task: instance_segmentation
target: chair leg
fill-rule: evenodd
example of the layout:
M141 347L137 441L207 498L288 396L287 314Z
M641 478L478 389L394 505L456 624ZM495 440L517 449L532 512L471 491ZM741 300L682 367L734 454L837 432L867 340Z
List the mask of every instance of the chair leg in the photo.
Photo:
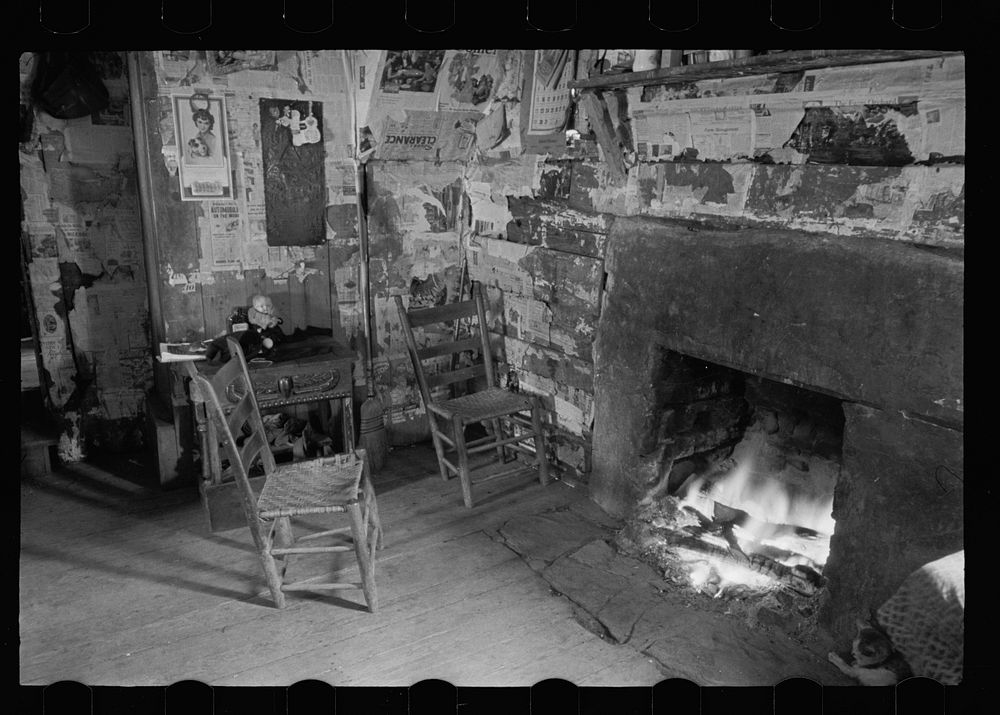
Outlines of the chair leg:
M533 400L531 412L531 416L534 434L534 440L539 480L543 486L548 484L548 464L546 455L540 402L536 396Z
M454 438L458 459L459 474L463 496L464 503L467 508L472 508L473 504L468 454L466 446L463 420L457 416L453 418L453 426Z
M275 526L274 530L276 537L276 544L280 547L284 547L291 546L295 540L291 526L289 517L280 517L275 520Z
M276 607L282 610L285 606L285 598L282 588L283 579L281 574L278 569L275 559L270 552L272 544L270 534L266 540L258 554L265 576L271 594Z
M282 588L283 579L275 560L270 552L273 545L274 526L273 522L266 531L264 522L257 520L250 523L249 527L264 575L276 607L280 609L285 607L285 600Z
M383 531L380 519L376 497L368 472L368 467L366 462L362 482L362 490L364 495L365 509L374 530L376 537L376 549L383 549Z
M503 438L503 434L499 418L495 418L490 421L492 426L492 432L495 439L499 441ZM503 445L498 445L496 448L498 458L501 464L506 463L507 459L506 451Z
M432 439L438 459L440 472L443 480L448 482L449 478L448 468L445 465L445 450L444 445L438 433L437 418L429 411L427 412Z
M293 545L295 540L293 532L291 528L289 517L280 517L274 520L273 529L273 542L279 547L289 547ZM281 556L277 559L281 562L280 576L283 579L290 560L290 556Z
M362 584L362 589L370 612L374 613L378 607L377 595L374 572L374 564L364 526L360 503L354 503L348 509L351 522L351 531Z

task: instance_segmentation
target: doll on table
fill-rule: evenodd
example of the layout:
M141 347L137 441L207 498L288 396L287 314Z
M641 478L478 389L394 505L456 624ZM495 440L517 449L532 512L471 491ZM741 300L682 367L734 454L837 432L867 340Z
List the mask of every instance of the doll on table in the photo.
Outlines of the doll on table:
M252 297L251 305L247 311L250 327L247 332L256 333L260 344L258 350L259 354L266 356L272 353L277 345L285 336L280 328L282 321L274 311L272 300L267 296L259 294Z
M272 300L266 295L259 294L252 297L251 304L246 312L247 320L247 328L234 332L248 361L258 357L268 357L273 353L277 345L285 337L280 327L282 320L274 311ZM229 358L225 333L212 341L207 348L206 357L211 361L217 354L223 362Z

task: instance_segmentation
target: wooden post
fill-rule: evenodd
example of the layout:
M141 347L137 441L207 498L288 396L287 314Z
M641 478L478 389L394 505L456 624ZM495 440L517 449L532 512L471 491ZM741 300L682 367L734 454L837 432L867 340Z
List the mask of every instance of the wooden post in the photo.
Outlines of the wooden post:
M580 101L586 112L589 123L604 154L606 164L611 174L611 182L618 185L624 184L627 178L627 173L621 148L606 105L600 93L586 90L581 96Z

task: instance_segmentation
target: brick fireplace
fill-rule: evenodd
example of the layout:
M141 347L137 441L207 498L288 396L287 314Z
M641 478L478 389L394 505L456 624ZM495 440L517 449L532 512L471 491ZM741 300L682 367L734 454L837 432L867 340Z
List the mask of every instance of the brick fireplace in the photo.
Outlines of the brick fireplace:
M642 502L675 491L681 483L729 456L755 429L772 448L781 440L781 470L814 471L833 483L832 528L818 620L836 639L853 636L854 617L880 605L913 569L963 547L963 256L895 241L826 236L785 230L718 228L673 221L619 217L608 235L606 298L595 342L595 410L592 496L607 512L626 517Z

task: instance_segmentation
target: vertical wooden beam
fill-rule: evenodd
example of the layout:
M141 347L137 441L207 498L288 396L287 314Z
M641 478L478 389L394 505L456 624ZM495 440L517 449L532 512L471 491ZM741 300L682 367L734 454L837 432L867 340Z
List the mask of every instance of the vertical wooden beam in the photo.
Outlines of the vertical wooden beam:
M580 96L580 101L586 112L589 123L603 152L606 163L610 171L612 183L619 185L626 183L627 173L622 150L605 102L599 92L586 91Z
M135 158L137 173L137 190L140 207L140 221L150 318L152 348L154 352L158 351L159 343L166 340L165 326L160 294L160 263L157 241L154 194L151 176L151 164L145 99L142 86L140 61L138 52L127 52L129 95L135 147ZM167 369L154 362L154 380L157 393L166 399L170 392L170 381Z

